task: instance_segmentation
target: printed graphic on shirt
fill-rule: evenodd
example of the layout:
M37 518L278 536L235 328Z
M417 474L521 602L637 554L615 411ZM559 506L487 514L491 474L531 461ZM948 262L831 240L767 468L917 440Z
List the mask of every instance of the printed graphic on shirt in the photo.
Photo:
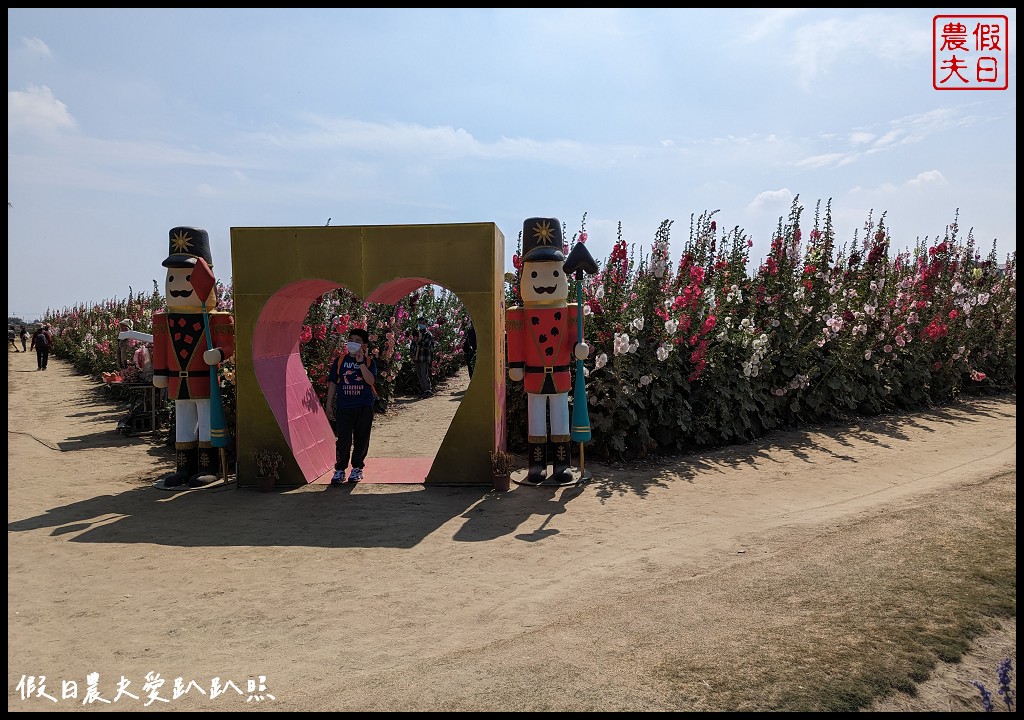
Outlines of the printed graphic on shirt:
M373 403L374 396L372 385L366 382L359 365L352 356L346 355L334 364L327 380L337 385L336 402L339 407L354 407ZM369 367L371 373L376 376L376 365L371 359Z

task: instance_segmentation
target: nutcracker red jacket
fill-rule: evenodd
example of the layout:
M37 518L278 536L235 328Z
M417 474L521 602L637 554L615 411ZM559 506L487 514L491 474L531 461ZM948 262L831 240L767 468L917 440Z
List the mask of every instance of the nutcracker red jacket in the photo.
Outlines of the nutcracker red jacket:
M204 329L203 313L199 312L179 312L170 309L153 312L153 376L166 376L168 380L168 397L175 400L196 399L210 398L210 368L202 358L207 346ZM222 360L230 358L234 352L234 331L233 316L226 312L210 312L209 319L213 346L220 349L223 355Z
M554 307L513 307L506 311L506 326L508 346L508 368L524 368L524 390L531 394L551 394L567 392L571 389L570 365L578 338L579 307L575 305Z

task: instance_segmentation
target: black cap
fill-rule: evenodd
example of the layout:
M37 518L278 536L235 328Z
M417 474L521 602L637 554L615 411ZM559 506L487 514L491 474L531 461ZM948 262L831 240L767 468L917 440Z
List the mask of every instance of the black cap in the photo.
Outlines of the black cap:
M169 255L161 265L170 268L190 268L195 266L199 258L203 258L212 269L213 264L209 244L209 237L207 231L198 228L181 226L169 230Z
M523 235L523 262L565 261L565 257L562 251L563 241L560 221L556 218L535 217L524 220Z

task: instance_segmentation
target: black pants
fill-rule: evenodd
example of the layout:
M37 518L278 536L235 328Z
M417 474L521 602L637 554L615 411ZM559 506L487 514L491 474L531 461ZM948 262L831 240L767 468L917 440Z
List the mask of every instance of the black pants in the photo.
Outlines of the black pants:
M430 364L426 362L417 361L414 363L416 372L420 385L421 393L426 394L432 392L432 387L430 373Z
M351 467L363 469L368 451L374 413L373 404L360 407L336 409L336 470L344 470L348 465L351 454Z
M36 348L37 357L38 369L44 370L47 368L47 364L49 352L49 348L40 348Z

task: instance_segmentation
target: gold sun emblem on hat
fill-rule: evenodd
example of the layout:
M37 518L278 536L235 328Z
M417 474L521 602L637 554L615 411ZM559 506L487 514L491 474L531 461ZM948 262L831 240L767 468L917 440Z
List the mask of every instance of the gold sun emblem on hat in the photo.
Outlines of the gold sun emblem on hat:
M189 250L191 243L191 237L185 231L178 231L172 239L171 243L174 252L179 253L186 252Z
M535 225L534 231L534 235L538 243L546 245L551 244L554 240L554 234L551 226L549 222L545 220Z

